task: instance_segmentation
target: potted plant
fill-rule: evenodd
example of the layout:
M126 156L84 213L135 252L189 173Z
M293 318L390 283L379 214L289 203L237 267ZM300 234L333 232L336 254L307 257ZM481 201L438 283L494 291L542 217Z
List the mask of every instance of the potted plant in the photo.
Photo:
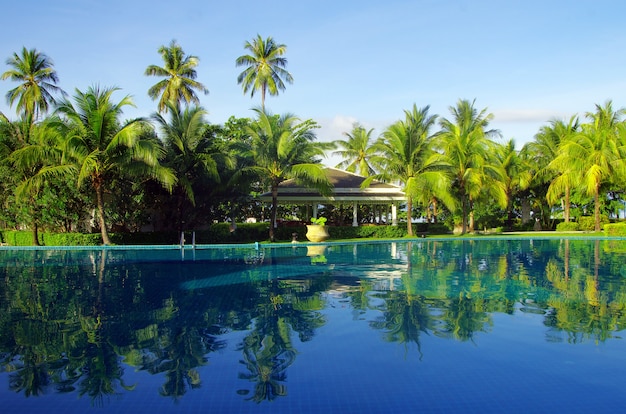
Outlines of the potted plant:
M329 238L329 234L325 225L327 219L324 217L317 218L311 218L311 224L307 226L307 231L306 236L309 241L316 242L321 242Z

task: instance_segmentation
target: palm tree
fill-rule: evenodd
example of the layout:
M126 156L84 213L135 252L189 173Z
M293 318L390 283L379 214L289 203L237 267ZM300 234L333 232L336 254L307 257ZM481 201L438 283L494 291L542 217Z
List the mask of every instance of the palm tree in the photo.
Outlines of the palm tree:
M546 199L550 205L554 205L563 196L561 201L563 205L564 221L570 222L571 195L571 191L575 184L576 178L576 172L571 169L572 165L565 161L564 157L558 158L558 153L560 146L577 135L579 132L580 127L577 116L572 116L567 124L561 120L552 120L549 126L544 126L536 136L534 144L530 147L535 157L539 157L539 161L543 167L537 173L540 177L547 176L550 180L550 184L546 193Z
M168 108L171 115L169 123L164 117L157 113L152 116L160 127L165 146L166 154L164 164L174 172L178 179L174 191L177 196L179 230L182 231L183 209L183 204L185 197L194 206L196 205L194 185L196 188L203 179L210 180L214 183L220 181L219 166L234 167L231 157L216 150L211 141L206 135L207 124L204 117L208 114L203 108L194 106L183 110L168 102Z
M468 214L470 221L470 229L473 229L473 202L483 190L494 190L493 195L500 205L506 206L506 198L504 192L497 188L486 185L489 178L498 175L497 167L489 161L493 151L493 142L490 138L494 136L499 136L499 131L487 129L489 122L493 119L493 115L487 113L485 108L479 112L474 106L475 101L459 100L456 107L450 107L452 120L442 119L440 123L442 131L438 144L448 164L455 181L455 186L459 193L462 213L462 234L466 233L468 226Z
M522 190L528 188L531 182L532 176L528 163L526 161L515 148L515 143L512 139L503 145L496 145L496 160L501 169L502 187L506 195L507 207L507 223L510 230L513 223L513 199L515 194Z
M59 80L53 66L52 60L44 54L34 49L28 50L24 46L20 56L16 53L5 62L13 68L2 74L1 80L10 79L21 83L6 93L7 102L12 106L17 101L16 109L18 113L22 113L32 122L41 114L47 112L49 106L55 103L54 94L66 94L56 85Z
M195 80L197 76L196 68L199 63L199 58L195 56L191 55L186 56L181 46L177 44L173 39L168 47L163 44L157 51L161 55L165 65L162 67L155 65L148 66L145 72L145 76L156 76L165 78L157 83L148 90L148 94L154 101L160 97L158 107L159 112L167 111L169 103L179 107L181 101L185 101L188 104L192 103L199 104L199 100L194 90L202 91L205 95L209 93L208 89L201 83Z
M251 146L248 156L254 160L254 165L242 168L233 179L238 179L240 175L253 175L262 181L270 188L272 195L271 217L269 234L270 240L274 241L274 230L276 226L278 185L285 180L293 178L304 184L319 189L324 195L329 192L330 186L323 167L319 162L317 157L322 157L325 150L329 147L328 143L322 143L314 142L316 136L312 130L318 126L311 120L302 121L292 114L274 115L261 108L256 108L257 119L247 129L251 139Z
M438 195L447 205L452 206L453 202L447 190L450 183L449 177L443 170L444 165L442 157L437 153L433 151L433 140L434 136L431 132L432 127L436 124L437 116L428 114L429 106L419 109L419 111L414 103L412 111L405 111L405 120L398 121L390 126L375 143L374 148L377 154L375 161L381 168L381 173L372 176L365 180L364 185L368 185L374 178L384 181L398 181L404 185L404 189L407 195L407 231L409 236L413 236L412 223L412 215L413 201L423 189L428 188Z
M285 81L291 84L293 80L292 76L285 68L287 64L287 60L284 56L287 46L283 44L277 44L272 37L264 39L259 35L251 42L247 41L243 47L251 53L241 56L236 59L236 66L244 66L245 70L239 74L237 80L238 84L242 84L244 94L251 90L251 98L257 91L261 91L261 107L265 108L265 99L267 91L272 96L278 95L279 91L285 91Z
M164 152L153 140L142 139L142 133L145 128L145 121L138 119L131 120L121 125L119 118L124 107L133 103L128 95L117 103L112 102L112 94L119 88L109 88L101 89L97 86L88 88L86 92L76 91L74 98L75 106L67 99L62 100L57 108L57 113L64 118L63 128L66 139L64 147L65 154L73 163L78 174L78 186L86 182L93 188L96 198L96 204L103 243L110 244L105 216L105 200L104 195L108 188L112 174L122 172L132 176L146 176L157 180L166 188L171 189L176 180L172 172L158 164Z
M61 177L71 172L71 168L62 164L62 152L60 146L60 137L55 126L56 120L47 117L42 122L32 123L26 120L16 123L12 129L14 133L19 132L23 141L11 153L7 158L11 165L18 180L14 189L15 201L28 207L34 246L39 246L38 228L41 220L42 212L46 207L41 200L42 193L49 183L56 178Z
M347 138L347 140L337 140L333 143L342 149L332 153L340 156L344 159L336 167L350 172L359 174L366 177L375 173L375 171L370 162L370 160L375 154L374 150L371 144L371 140L373 129L367 130L359 124L355 123L350 133L345 132L343 133Z
M601 186L623 176L625 167L625 161L623 155L623 144L621 143L624 125L621 119L626 112L624 108L614 110L611 101L607 101L604 106L596 104L596 111L586 113L586 117L591 121L587 124L583 124L581 132L563 143L555 160L555 165L570 165L575 176L581 177L581 183L587 195L593 196L594 202L595 231L600 231L600 198Z

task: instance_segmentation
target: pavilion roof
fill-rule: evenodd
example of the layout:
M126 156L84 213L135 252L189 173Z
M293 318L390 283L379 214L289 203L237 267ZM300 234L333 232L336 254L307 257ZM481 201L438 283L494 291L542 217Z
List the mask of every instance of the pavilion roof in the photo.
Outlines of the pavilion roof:
M334 168L326 167L325 170L328 178L333 187L331 195L326 197L321 195L316 189L305 187L297 183L295 179L286 180L278 185L278 201L297 204L304 203L318 202L322 203L327 202L352 202L356 201L360 203L388 203L407 200L405 194L399 186L374 180L365 188L361 188L362 184L367 178L356 174ZM271 201L271 192L267 192L258 197L264 201Z

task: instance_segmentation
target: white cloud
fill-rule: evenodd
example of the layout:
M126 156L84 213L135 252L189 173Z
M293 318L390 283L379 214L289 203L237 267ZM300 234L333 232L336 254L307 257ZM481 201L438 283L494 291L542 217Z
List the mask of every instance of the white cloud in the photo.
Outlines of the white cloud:
M503 110L496 110L491 112L494 114L494 121L505 123L545 123L553 119L565 119L572 115L561 111L538 109L517 109L509 110L505 109Z

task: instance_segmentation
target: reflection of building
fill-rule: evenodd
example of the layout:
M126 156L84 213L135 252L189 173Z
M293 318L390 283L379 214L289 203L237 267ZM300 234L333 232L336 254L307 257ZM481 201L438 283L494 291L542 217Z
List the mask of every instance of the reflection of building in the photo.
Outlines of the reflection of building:
M282 182L278 187L278 203L308 205L312 207L313 217L317 217L317 209L319 204L352 205L353 209L353 215L352 226L358 226L358 206L364 204L388 206L389 210L386 215L386 222L390 221L392 225L397 225L397 206L406 201L406 196L399 186L373 180L367 188L360 188L366 178L352 173L332 168L325 168L329 182L333 185L332 194L326 197L321 195L317 190L301 186L293 179ZM271 202L273 196L269 192L263 194L259 197L261 201Z

